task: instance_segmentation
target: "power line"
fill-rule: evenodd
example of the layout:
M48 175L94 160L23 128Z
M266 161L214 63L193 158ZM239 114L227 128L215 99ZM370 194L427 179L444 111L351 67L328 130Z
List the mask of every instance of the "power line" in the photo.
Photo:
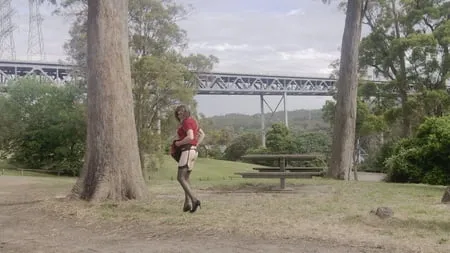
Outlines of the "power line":
M15 60L16 56L15 45L13 33L15 29L12 21L12 17L15 13L11 5L12 0L0 0L0 59L4 59Z
M32 58L37 55L38 59L36 60L45 60L44 45L42 29L42 23L43 19L40 13L40 2L37 0L29 0L29 22L28 41L28 45L27 56L28 60L33 60Z

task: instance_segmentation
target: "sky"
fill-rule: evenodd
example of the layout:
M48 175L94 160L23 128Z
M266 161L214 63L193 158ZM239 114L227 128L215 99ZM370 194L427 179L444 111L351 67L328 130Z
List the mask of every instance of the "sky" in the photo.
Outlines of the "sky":
M330 72L329 64L339 57L345 18L344 13L336 7L336 2L326 6L319 0L176 0L182 4L191 4L193 9L187 18L179 22L180 26L187 31L189 46L185 53L198 53L215 55L220 61L213 71L226 72L323 77L328 77ZM52 14L54 7L48 4L44 4L39 8L44 19L42 25L46 61L52 62L67 59L62 45L70 38L68 32L71 22L70 18ZM260 96L196 95L199 111L207 116L235 113L255 114L260 112ZM28 0L13 0L12 5L16 12L13 21L17 26L14 34L17 60L27 60L28 22ZM287 96L287 110L320 108L330 97ZM268 95L267 101L274 109L281 97ZM266 112L271 110L266 107Z

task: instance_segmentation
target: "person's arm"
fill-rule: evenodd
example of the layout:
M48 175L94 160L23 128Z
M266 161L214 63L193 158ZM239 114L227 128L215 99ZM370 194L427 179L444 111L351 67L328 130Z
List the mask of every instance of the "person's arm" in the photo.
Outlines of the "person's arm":
M201 144L204 139L205 135L204 131L200 128L198 132L198 141L197 145L199 146Z
M182 127L185 132L186 130L186 137L176 142L175 143L176 146L179 146L187 144L194 140L194 133L193 129L194 129L197 127L193 121L189 119L187 119L182 122Z
M186 135L187 133L187 136L181 140L175 142L175 145L178 146L184 145L190 143L193 139L194 141L194 134L192 129L188 129L190 130L187 130Z

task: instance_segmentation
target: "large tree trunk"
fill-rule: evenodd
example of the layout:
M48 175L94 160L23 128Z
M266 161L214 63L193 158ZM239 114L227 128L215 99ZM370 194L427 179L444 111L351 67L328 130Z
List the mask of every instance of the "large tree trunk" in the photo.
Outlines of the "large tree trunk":
M349 0L347 6L346 18L344 32L342 41L339 76L337 83L337 91L334 128L333 135L332 152L329 176L334 178L343 180L347 179L353 162L353 157L355 138L356 110L357 102L358 70L359 46L361 34L361 30L363 7L363 0Z
M446 204L450 204L450 186L449 186L445 189L444 194L442 197L441 202Z
M128 38L127 18L128 12L128 0L88 0L88 100L87 147L83 171L72 191L81 198L89 201L143 199L148 196L148 192L141 169L133 105Z

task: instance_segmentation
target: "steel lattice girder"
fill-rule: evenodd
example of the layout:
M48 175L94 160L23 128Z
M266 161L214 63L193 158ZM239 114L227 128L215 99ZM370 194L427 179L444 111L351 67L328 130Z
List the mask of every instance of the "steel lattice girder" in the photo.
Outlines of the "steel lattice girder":
M74 69L72 65L68 65L51 63L33 62L11 61L0 61L0 81L2 85L6 85L7 81L20 77L24 77L34 75L44 77L50 81L54 82L58 84L67 80L71 78L71 75Z
M285 92L287 95L318 96L331 96L335 91L335 86L336 80L327 78L313 78L301 77L275 76L244 74L224 73L197 73L195 77L196 79L194 83L197 87L197 94L212 94L235 95L283 95Z
M285 95L310 96L332 96L336 91L336 80L327 78L280 76L249 74L224 73L204 72L199 72L187 79L185 84L191 87L200 95L271 95ZM30 75L44 76L49 80L59 84L69 80L73 79L77 72L74 65L54 63L15 61L0 61L0 84L4 86L9 80ZM385 85L389 82L375 81L376 84ZM415 91L411 87L411 92Z

